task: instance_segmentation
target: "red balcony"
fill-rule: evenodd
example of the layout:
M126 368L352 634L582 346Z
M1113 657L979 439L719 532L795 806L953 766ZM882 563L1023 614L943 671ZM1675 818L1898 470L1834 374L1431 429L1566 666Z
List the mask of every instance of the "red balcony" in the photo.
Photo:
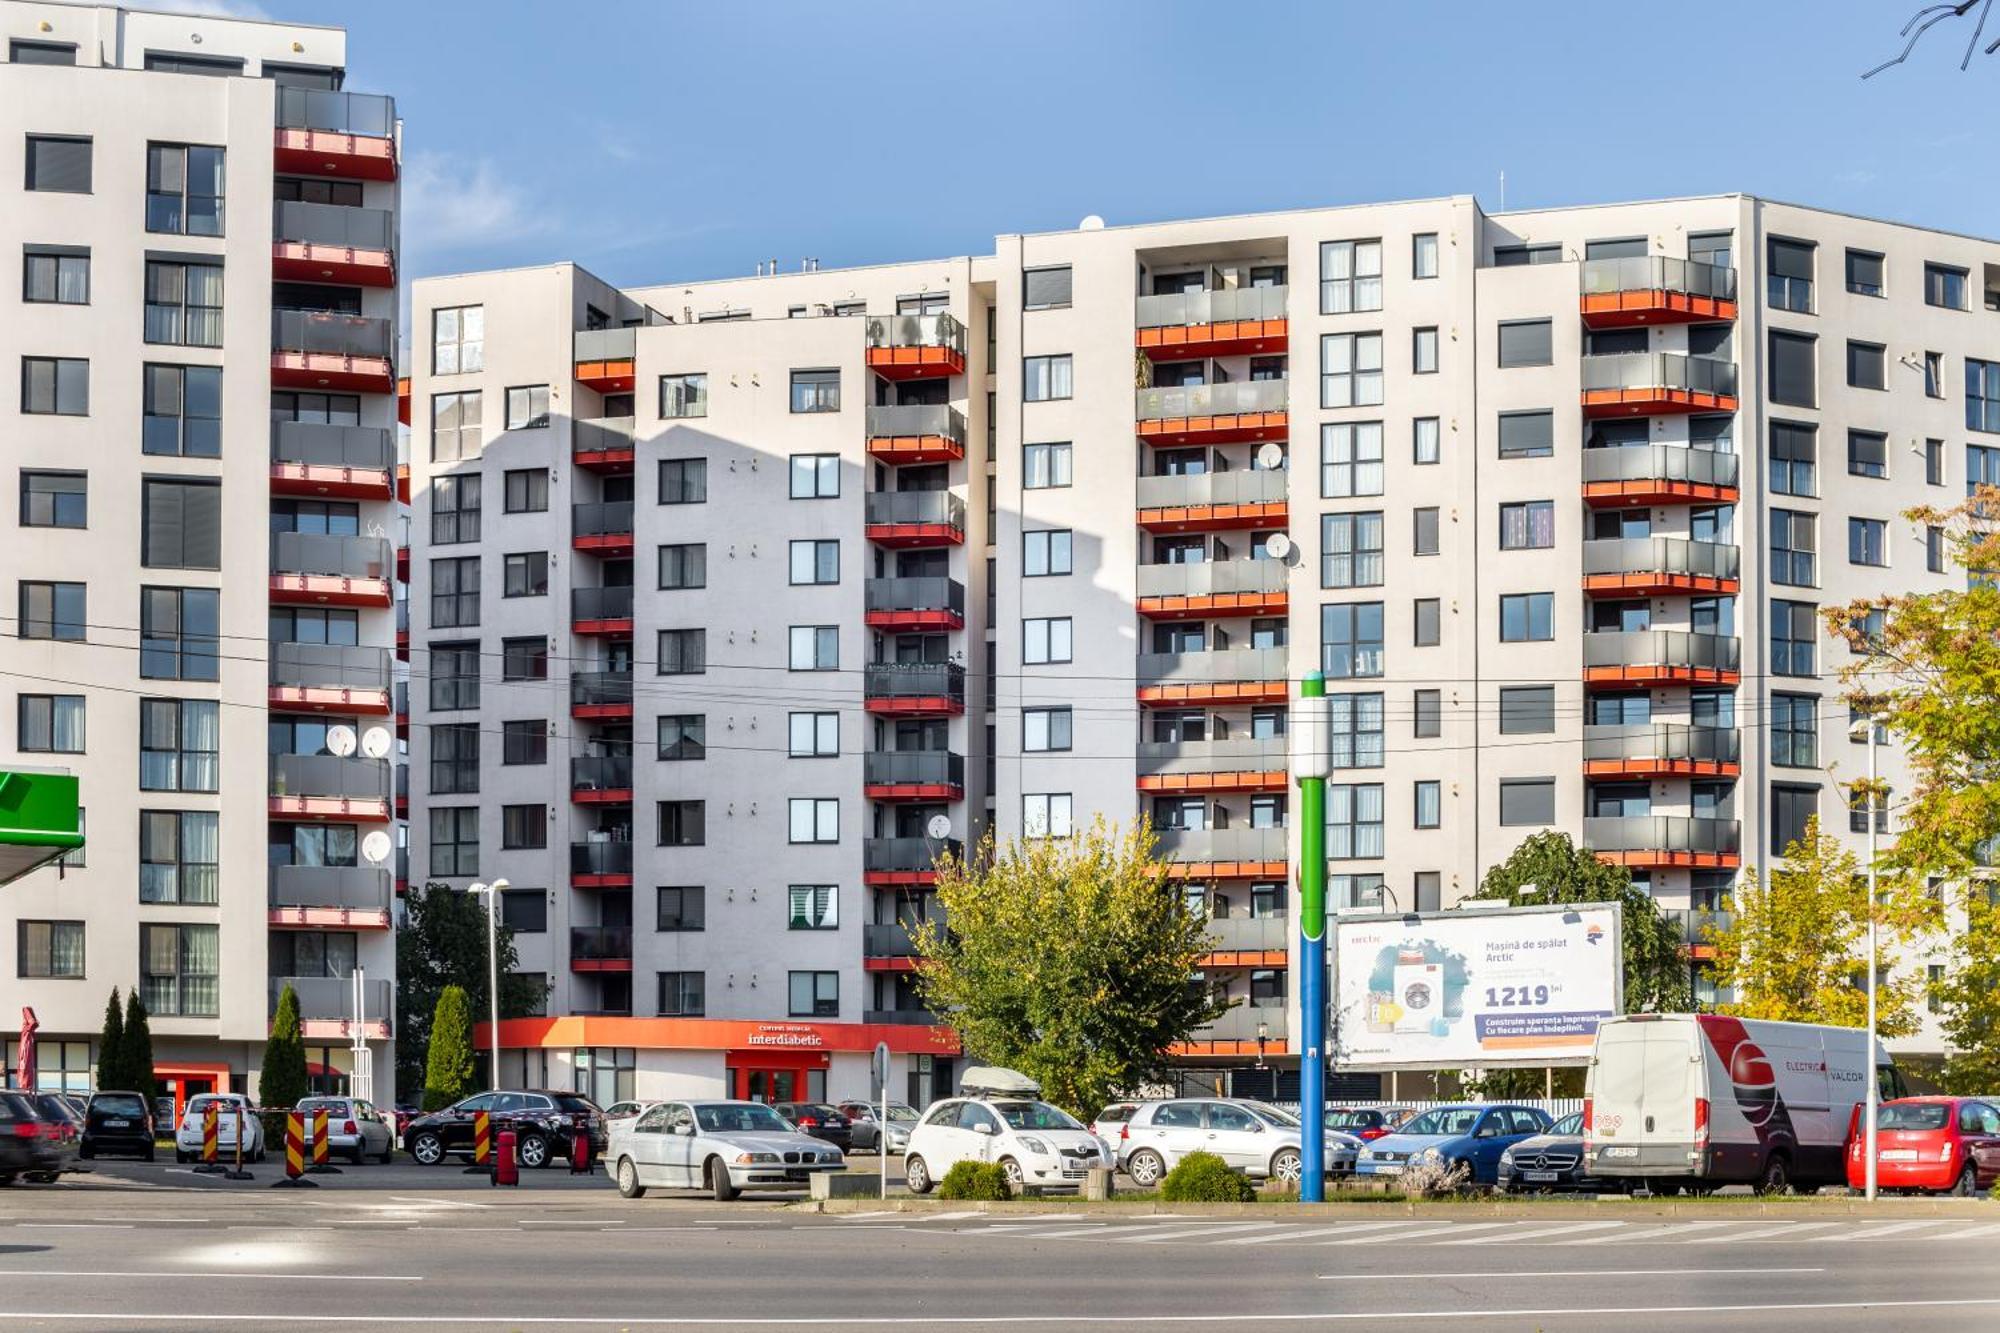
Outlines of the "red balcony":
M1740 673L1740 641L1733 637L1697 632L1662 630L1590 633L1584 636L1584 681L1589 688L1661 687L1738 684Z
M1165 828L1158 830L1158 855L1168 861L1167 877L1185 880L1206 880L1244 878L1284 880L1289 876L1285 828L1176 829Z
M578 467L605 475L631 475L635 470L634 418L627 417L577 421L574 426L573 461Z
M1735 868L1741 864L1739 822L1722 818L1644 815L1611 817L1586 817L1583 822L1583 841L1603 861L1632 868L1655 869L1678 868Z
M1203 473L1192 475L1142 476L1137 480L1137 525L1154 533L1284 529L1288 524L1288 474L1285 470L1256 468L1247 470Z
M629 840L619 841L588 841L571 843L571 886L575 889L628 888L633 884L633 845Z
M955 839L934 840L926 837L870 837L864 839L864 883L872 886L889 887L929 885L936 881L935 863L943 857L963 857L963 844Z
M869 541L888 549L916 549L962 545L965 540L965 504L957 496L945 491L923 491L905 492L875 491L866 495L865 535Z
M633 716L633 677L631 671L615 671L578 672L571 675L571 716L580 720L630 720Z
M396 287L394 214L386 210L295 201L278 201L274 209L273 277L277 280L386 288Z
M1182 653L1142 653L1137 658L1138 702L1151 707L1285 703L1289 696L1287 648L1246 648Z
M872 714L917 718L961 715L965 710L965 683L963 667L950 663L873 663L866 667L864 675L864 708Z
M965 342L963 325L948 313L870 317L866 320L867 364L870 370L884 379L901 381L962 375L965 369Z
M963 414L948 405L917 404L870 406L866 414L867 450L871 458L891 465L948 462L965 458L966 424Z
M629 638L633 632L634 589L627 585L623 586L573 588L571 592L572 630L578 634Z
M1587 777L1599 779L1634 779L1734 777L1740 774L1740 733L1728 728L1665 723L1625 725L1586 725L1584 743L1584 770Z
M273 712L358 714L373 716L389 716L392 706L388 651L382 647L307 643L282 641L271 644L268 676L268 705Z
M393 365L393 332L390 320L315 311L283 309L273 311L272 385L278 388L388 394L395 392L396 380Z
M633 968L631 927L572 927L570 934L570 969L575 972L606 972L629 973Z
M870 799L888 801L954 802L964 799L964 761L962 755L944 751L870 751L864 757L864 795Z
M324 755L270 755L268 813L274 819L290 821L387 822L391 819L390 767L380 761Z
M575 756L571 760L571 801L576 804L615 805L630 805L633 800L633 769L630 755Z
M405 426L411 425L411 390L409 377L400 377L396 383L398 422ZM404 503L408 503L407 485L408 465L399 465L398 471L405 484L404 491L400 497Z
M393 604L393 558L388 543L382 538L282 532L272 535L271 571L269 575L269 599L273 604L315 606L387 607Z
M603 557L631 557L634 550L634 503L629 501L573 503L572 546L576 551Z
M1290 784L1287 753L1282 739L1248 739L1141 742L1138 751L1138 789L1143 792L1161 794L1186 794L1285 791Z
M1154 620L1185 620L1286 615L1288 571L1282 561L1266 559L1239 559L1193 563L1140 565L1137 572L1137 611Z
M271 491L275 495L380 501L394 498L393 443L386 429L330 425L293 421L273 422L272 441Z
M1237 355L1275 355L1287 352L1287 287L1275 286L1141 296L1136 306L1136 348L1152 360L1179 361Z
M1731 321L1737 317L1736 270L1667 256L1638 256L1622 258L1585 260L1581 268L1580 313L1584 324L1592 330L1696 322Z
M1665 537L1590 540L1584 543L1584 591L1595 596L1628 597L1706 595L1735 595L1739 586L1739 551L1735 545Z
M1136 396L1137 435L1149 445L1173 446L1287 439L1289 431L1287 383L1286 379L1231 382L1222 384L1139 389Z
M904 632L950 631L964 628L964 586L956 580L938 577L868 578L864 588L865 602L864 621L869 627Z
M1594 508L1627 508L1648 505L1674 505L1734 503L1738 500L1739 459L1736 454L1664 445L1584 449L1583 453L1583 499Z
M1733 413L1738 408L1735 366L1731 361L1669 353L1638 353L1621 355L1586 357L1582 360L1582 409L1588 418L1678 415L1697 413Z

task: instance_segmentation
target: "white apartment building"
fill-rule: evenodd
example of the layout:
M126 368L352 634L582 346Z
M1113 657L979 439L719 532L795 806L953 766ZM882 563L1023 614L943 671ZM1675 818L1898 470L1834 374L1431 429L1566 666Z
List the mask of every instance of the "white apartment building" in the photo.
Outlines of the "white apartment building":
M1951 582L1937 538L1903 516L2000 477L2000 243L1737 195L1490 215L1468 197L998 238L994 255L872 268L760 272L749 279L617 291L568 264L416 283L414 637L422 676L413 745L416 871L454 883L505 876L524 967L548 982L548 1017L502 1025L524 1079L619 1095L865 1095L867 1049L888 1038L913 1101L940 1090L957 1047L926 1020L909 985L908 922L931 914L926 867L938 846L1148 817L1216 926L1210 982L1240 1002L1182 1055L1216 1071L1296 1066L1285 704L1307 670L1325 672L1338 726L1328 836L1335 908L1450 906L1532 831L1558 827L1629 868L1686 924L1701 993L1700 925L1745 868L1765 869L1812 816L1860 850L1865 826L1842 787L1866 769L1836 677L1851 656L1819 627L1820 605ZM1937 1051L1933 1029L1898 1045Z
M376 1099L392 1101L393 648L399 127L389 98L346 91L345 33L334 29L28 0L1 0L0 257L22 275L0 295L0 415L7 439L0 502L10 528L0 606L0 767L57 766L79 774L87 847L0 893L0 1011L36 1010L43 1085L89 1089L107 993L136 989L150 1010L158 1080L180 1102L197 1090L255 1090L272 1008L287 981L299 993L309 1060L322 1088L348 1088L357 1045L371 1053Z

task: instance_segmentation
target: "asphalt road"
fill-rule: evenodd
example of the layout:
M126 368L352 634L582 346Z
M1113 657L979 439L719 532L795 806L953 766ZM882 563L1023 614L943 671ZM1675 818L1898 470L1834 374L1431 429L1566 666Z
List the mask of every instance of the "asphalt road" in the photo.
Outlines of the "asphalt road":
M2000 1296L1987 1259L2000 1242L2000 1205L1974 1199L1940 1212L1897 1217L1727 1215L1690 1218L1536 1216L1534 1208L1470 1221L1407 1216L1290 1219L1281 1204L1262 1216L1102 1216L1068 1206L997 1216L974 1212L811 1214L756 1200L720 1205L690 1196L621 1200L606 1182L537 1171L528 1190L495 1191L473 1177L429 1171L430 1187L402 1185L416 1167L330 1177L322 1191L270 1190L269 1175L226 1191L153 1171L143 1184L109 1171L54 1186L0 1192L0 1328L55 1328L755 1328L779 1324L838 1329L1173 1327L1181 1324L1511 1329L1811 1329L1990 1329L2000 1322Z

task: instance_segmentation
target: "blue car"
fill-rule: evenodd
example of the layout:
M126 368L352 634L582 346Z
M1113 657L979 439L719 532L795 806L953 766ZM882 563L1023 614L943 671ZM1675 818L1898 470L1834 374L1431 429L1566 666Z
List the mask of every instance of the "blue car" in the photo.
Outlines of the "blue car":
M1416 1163L1439 1161L1447 1166L1464 1163L1472 1183L1496 1184L1501 1155L1508 1147L1548 1130L1552 1120L1546 1112L1533 1107L1505 1104L1472 1103L1437 1107L1420 1114L1396 1132L1367 1143L1358 1156L1356 1173L1365 1176L1395 1176Z

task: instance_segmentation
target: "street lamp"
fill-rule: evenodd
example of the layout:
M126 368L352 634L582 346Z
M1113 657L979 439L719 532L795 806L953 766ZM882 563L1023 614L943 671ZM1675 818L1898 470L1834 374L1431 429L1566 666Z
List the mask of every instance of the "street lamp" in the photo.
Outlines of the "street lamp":
M1866 807L1868 947L1866 1006L1865 1117L1864 1131L1865 1197L1872 1201L1878 1197L1878 1134L1877 1127L1879 1092L1877 1071L1878 893L1877 843L1878 777L1877 745L1879 728L1887 722L1886 715L1871 712L1860 725L1865 726L1868 763L1867 803Z
M475 883L469 886L469 892L475 895L486 895L488 908L489 980L489 1029L490 1061L489 1075L492 1090L497 1090L499 1085L499 1057L500 1047L497 956L497 921L500 894L510 886L506 878L497 878L489 884Z

